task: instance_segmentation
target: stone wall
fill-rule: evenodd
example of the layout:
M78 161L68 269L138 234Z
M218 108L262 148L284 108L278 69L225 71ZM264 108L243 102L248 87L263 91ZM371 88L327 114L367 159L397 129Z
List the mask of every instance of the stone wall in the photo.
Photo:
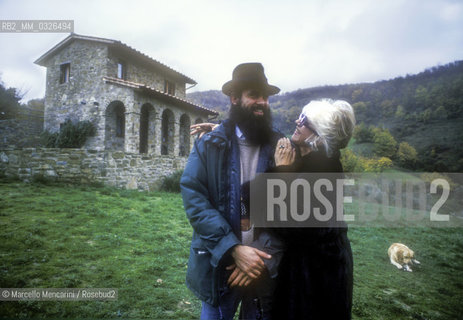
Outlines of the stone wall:
M127 153L120 151L105 151L81 149L30 148L25 148L20 150L8 149L0 150L0 175L19 178L24 181L31 181L37 177L59 181L74 183L86 183L99 182L105 185L126 189L157 190L161 186L163 177L167 176L178 170L182 170L186 164L187 158L183 157L148 155L132 153Z

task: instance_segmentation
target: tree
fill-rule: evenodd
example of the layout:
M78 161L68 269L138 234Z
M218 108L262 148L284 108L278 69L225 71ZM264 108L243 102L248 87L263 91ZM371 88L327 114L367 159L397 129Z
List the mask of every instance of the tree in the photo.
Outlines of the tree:
M374 135L373 139L374 145L374 153L378 156L387 157L391 157L396 154L396 150L397 142L387 129L376 129Z
M352 105L353 108L356 116L357 118L361 118L361 117L365 116L367 110L367 106L365 102L359 101L361 102L357 102Z
M354 102L358 101L358 100L363 93L363 91L360 87L360 89L357 89L352 92L352 96L351 97Z
M416 105L420 107L420 108L424 108L427 106L428 98L428 92L426 88L421 85L420 85L416 88L414 97L415 99Z
M20 106L19 102L22 98L20 92L15 88L10 88L6 89L4 85L0 79L0 120L4 119L8 119L15 118L19 110Z
M356 143L368 142L372 142L373 140L373 135L372 126L368 127L362 122L360 124L355 127L353 132L353 136L356 140Z
M359 157L357 155L356 156L352 150L346 148L341 150L341 161L343 168L344 172L362 172L363 170L362 166L361 166Z
M432 115L432 111L431 108L427 108L427 109L420 113L419 116L419 120L425 123L427 123L430 119Z
M403 118L405 117L405 113L404 109L402 105L398 105L395 113L395 118Z
M397 153L397 159L400 165L404 166L405 167L414 168L415 165L417 160L417 152L415 148L414 148L406 142L401 142L399 145Z
M381 112L384 117L388 117L394 114L394 105L392 100L385 100L381 103L380 108L381 106Z

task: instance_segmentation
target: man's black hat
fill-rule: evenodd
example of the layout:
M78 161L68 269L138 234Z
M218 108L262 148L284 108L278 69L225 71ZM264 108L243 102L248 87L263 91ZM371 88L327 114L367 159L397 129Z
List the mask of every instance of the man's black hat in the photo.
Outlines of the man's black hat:
M222 92L228 96L230 96L232 92L237 90L240 91L247 88L257 88L261 89L270 96L276 94L281 90L277 87L269 84L266 77L264 73L264 69L261 63L244 63L237 66L234 70L232 75L232 79L224 84L222 88Z

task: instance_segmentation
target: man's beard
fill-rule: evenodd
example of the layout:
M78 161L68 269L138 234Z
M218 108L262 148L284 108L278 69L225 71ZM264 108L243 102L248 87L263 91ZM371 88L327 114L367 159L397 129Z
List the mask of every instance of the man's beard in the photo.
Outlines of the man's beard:
M264 108L258 105L254 105L248 108L242 107L240 103L236 105L232 105L229 112L229 117L241 130L248 141L253 144L260 145L270 143L272 136L272 120L271 113L268 107ZM263 116L256 116L253 111L258 108L263 111Z

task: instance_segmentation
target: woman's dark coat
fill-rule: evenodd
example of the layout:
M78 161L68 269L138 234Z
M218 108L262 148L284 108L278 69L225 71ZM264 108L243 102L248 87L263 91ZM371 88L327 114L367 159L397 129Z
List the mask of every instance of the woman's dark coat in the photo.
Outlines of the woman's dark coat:
M350 243L347 237L347 226L342 228L297 228L275 229L283 239L286 249L280 266L275 299L274 314L274 319L351 319L353 277L353 261ZM295 165L275 167L272 172L304 172L309 173L316 172L323 173L343 171L339 158L339 152L329 158L322 151L312 152L296 161Z

